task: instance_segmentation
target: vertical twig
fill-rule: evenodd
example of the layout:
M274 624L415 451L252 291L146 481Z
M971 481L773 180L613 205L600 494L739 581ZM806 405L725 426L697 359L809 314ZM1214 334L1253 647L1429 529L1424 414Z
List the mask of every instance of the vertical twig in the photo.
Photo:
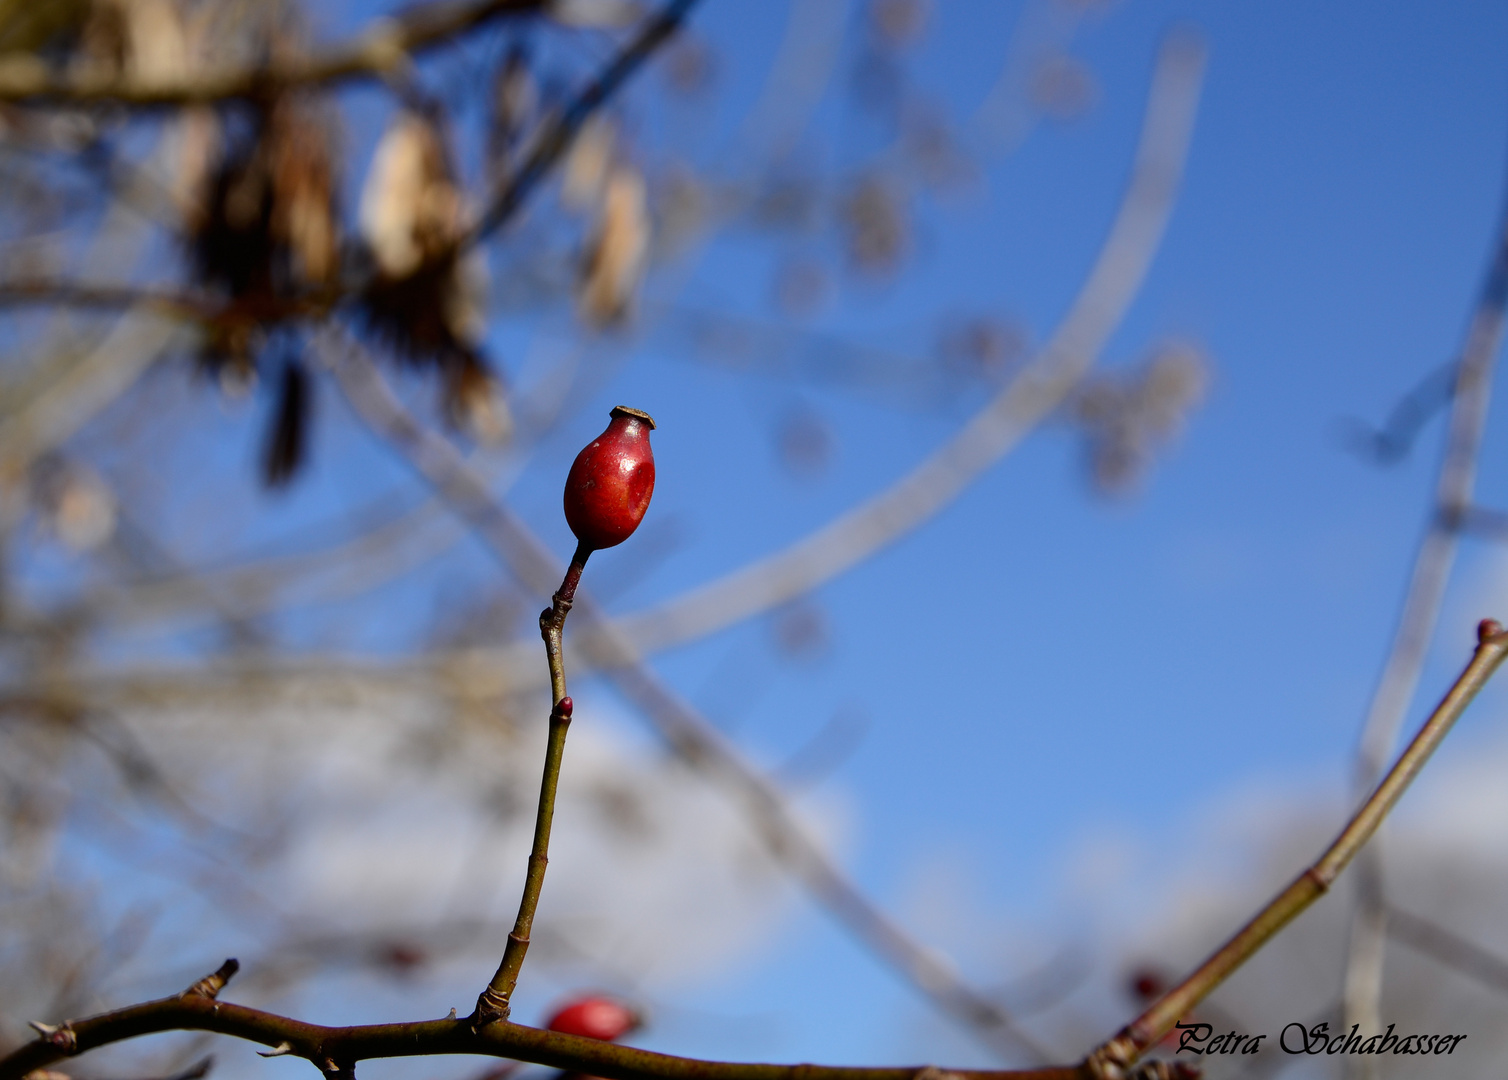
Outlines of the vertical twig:
M1374 692L1357 752L1354 780L1358 793L1374 785L1397 739L1398 730L1414 696L1458 547L1460 530L1469 510L1485 423L1494 364L1503 338L1505 307L1508 302L1508 209L1505 205L1493 256L1462 349L1453 388L1446 446L1438 477L1428 526L1415 557L1410 582L1387 662ZM1381 845L1373 845L1358 867L1358 888L1344 983L1344 1024L1358 1023L1367 1031L1378 1026L1386 932L1386 906L1382 888L1383 860ZM1351 1068L1363 1075L1375 1072L1375 1060L1361 1055L1350 1059Z
M1299 876L1186 979L1151 1005L1142 1015L1089 1055L1084 1064L1085 1071L1096 1080L1116 1080L1125 1076L1139 1057L1172 1029L1174 1025L1287 924L1322 895L1374 833L1468 705L1508 655L1508 634L1498 622L1488 619L1479 624L1477 648L1467 666L1404 752L1323 855Z
M547 865L553 812L566 736L573 713L573 701L567 696L561 644L563 626L591 549L580 543L549 608L541 612L538 623L545 643L551 682L552 702L546 751L534 835L518 914L498 969L486 989L480 995L472 1018L475 1028L508 1017L510 1002L529 945L533 919L538 904Z

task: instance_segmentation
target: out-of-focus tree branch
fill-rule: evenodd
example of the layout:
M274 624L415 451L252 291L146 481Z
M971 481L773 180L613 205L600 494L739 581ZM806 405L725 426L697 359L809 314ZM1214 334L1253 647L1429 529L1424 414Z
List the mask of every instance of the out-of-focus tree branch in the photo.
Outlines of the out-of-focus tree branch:
M854 566L932 517L1010 450L1065 399L1092 364L1139 290L1171 212L1192 132L1202 73L1203 49L1198 41L1180 33L1165 45L1157 67L1132 176L1118 212L1092 270L1052 339L1023 371L944 446L886 490L781 551L644 612L618 617L614 626L645 654L695 639L796 598ZM521 644L508 649L495 668L509 680L538 681L528 648ZM600 663L589 624L571 639L583 662Z
M1508 961L1433 921L1389 904L1387 911L1387 932L1390 939L1396 940L1418 951L1498 992L1508 994Z
M62 443L129 387L162 355L178 333L177 323L158 312L127 313L98 345L63 368L44 389L0 424L0 479L11 484L37 455Z
M845 572L935 515L1064 401L1091 366L1139 290L1170 215L1192 132L1203 69L1203 45L1184 32L1171 37L1160 54L1132 176L1115 220L1094 265L1063 321L1035 359L941 448L884 491L783 550L646 611L621 618L618 626L645 651L653 651L700 637L788 601Z
M1459 544L1460 525L1470 510L1495 363L1501 347L1508 299L1508 206L1506 202L1497 229L1493 253L1455 370L1446 440L1425 532L1416 553L1404 602L1385 666L1375 688L1356 753L1354 783L1361 792L1375 784L1415 695ZM1362 861L1345 978L1345 1021L1370 1030L1378 1025L1386 934L1386 914L1381 847L1375 844ZM1350 1068L1360 1075L1375 1075L1376 1061L1363 1056L1351 1059Z
M41 60L28 55L10 56L0 63L0 101L76 104L110 103L139 106L179 106L266 95L283 89L325 85L355 78L378 78L403 65L411 54L444 44L461 34L499 16L537 13L544 5L543 0L438 0L399 15L377 20L351 41L302 57L277 58L265 65L197 73L181 80L166 79L146 81L122 79L112 73L58 75Z
M521 163L503 182L460 245L465 247L485 237L509 221L568 149L588 118L601 108L650 57L677 32L696 0L671 0L643 25L634 37L578 95L535 136L530 151Z

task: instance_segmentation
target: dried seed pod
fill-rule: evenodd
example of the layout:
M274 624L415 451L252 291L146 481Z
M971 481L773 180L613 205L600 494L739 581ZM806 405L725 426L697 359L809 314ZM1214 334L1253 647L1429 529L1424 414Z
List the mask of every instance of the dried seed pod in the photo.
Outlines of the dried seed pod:
M274 238L285 248L291 274L311 284L329 283L337 269L339 235L334 204L335 169L329 149L328 127L306 110L283 102L272 113L267 137L270 181L274 197L269 225Z
M448 420L454 426L482 444L499 445L508 441L513 432L513 419L503 383L475 356L463 356L461 360L449 366L445 375L445 404Z
M639 525L651 499L655 480L655 469L649 435L656 425L650 416L640 410L619 406L612 409L608 429L578 454L567 477L564 495L564 510L568 525L587 551L614 546L626 540Z
M597 327L610 325L627 317L646 262L650 240L650 228L644 180L637 170L628 166L617 166L612 169L607 181L597 231L584 263L578 305L584 319Z
M439 127L430 119L413 112L400 113L379 144L363 188L359 215L362 234L376 268L361 294L362 312L371 330L400 358L415 365L436 367L446 378L446 405L453 419L467 421L477 401L475 391L479 381L488 377L480 347L486 331L487 273L481 250L458 251L457 243L464 231L462 199ZM484 423L494 437L502 437L506 423Z
M607 117L596 115L588 119L577 133L564 162L561 195L562 203L569 209L579 212L587 210L596 205L601 195L613 160L616 132L613 122Z
M453 182L440 135L430 120L410 112L401 114L379 141L361 196L359 214L361 231L382 274L393 279L408 277L427 259L434 259L452 245L459 230L460 196Z

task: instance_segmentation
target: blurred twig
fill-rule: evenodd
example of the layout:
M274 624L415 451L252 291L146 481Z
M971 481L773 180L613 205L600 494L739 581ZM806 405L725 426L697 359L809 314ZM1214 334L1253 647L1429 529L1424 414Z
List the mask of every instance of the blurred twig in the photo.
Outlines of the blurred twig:
M1508 961L1430 920L1389 905L1387 911L1387 935L1500 993L1508 993Z
M62 367L50 383L23 406L0 421L0 482L13 483L37 455L60 444L126 390L159 358L178 332L177 324L148 312L139 313L128 311L101 343L84 356Z
M634 37L588 85L535 135L530 151L503 182L471 230L461 241L461 247L468 247L509 221L568 149L583 125L638 69L652 55L674 35L697 0L671 0L638 31Z
M1415 555L1410 581L1385 667L1376 686L1356 753L1354 782L1358 791L1369 790L1380 774L1417 687L1459 543L1459 523L1469 509L1485 425L1493 370L1504 332L1505 307L1508 303L1508 209L1505 205L1491 260L1455 371L1446 442L1425 534ZM1359 866L1357 897L1344 985L1345 1023L1358 1023L1367 1031L1377 1027L1382 982L1386 924L1380 848L1375 845ZM1370 1057L1353 1058L1351 1068L1371 1072L1376 1064Z
M28 55L12 55L0 64L0 101L25 101L75 104L108 103L142 106L174 106L260 96L291 87L323 85L354 78L377 78L402 65L409 55L441 44L499 15L537 12L544 0L438 0L395 17L378 18L354 39L301 58L284 58L253 67L205 71L181 80L124 80L111 73L55 73L41 60Z
M95 309L114 311L131 308L162 313L167 315L190 320L208 319L216 312L213 301L186 293L167 290L155 290L134 286L99 284L37 278L0 281L0 307L21 306L38 306Z
M1432 371L1397 402L1382 425L1376 429L1360 421L1348 423L1344 432L1348 442L1360 454L1379 465L1393 465L1403 460L1411 451L1418 436L1432 417L1450 404L1457 384L1458 365L1453 361Z

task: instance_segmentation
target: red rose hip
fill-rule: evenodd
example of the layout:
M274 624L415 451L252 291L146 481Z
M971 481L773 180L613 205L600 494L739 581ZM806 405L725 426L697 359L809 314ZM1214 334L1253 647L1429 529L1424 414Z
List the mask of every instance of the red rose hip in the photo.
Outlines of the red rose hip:
M646 412L621 406L613 408L608 429L579 453L570 470L564 490L564 511L568 524L586 551L615 546L628 538L639 525L651 499L655 480L655 469L649 436L656 424Z
M635 1012L620 1003L605 997L593 996L576 1000L557 1011L546 1024L548 1030L611 1042L639 1027L640 1019Z

